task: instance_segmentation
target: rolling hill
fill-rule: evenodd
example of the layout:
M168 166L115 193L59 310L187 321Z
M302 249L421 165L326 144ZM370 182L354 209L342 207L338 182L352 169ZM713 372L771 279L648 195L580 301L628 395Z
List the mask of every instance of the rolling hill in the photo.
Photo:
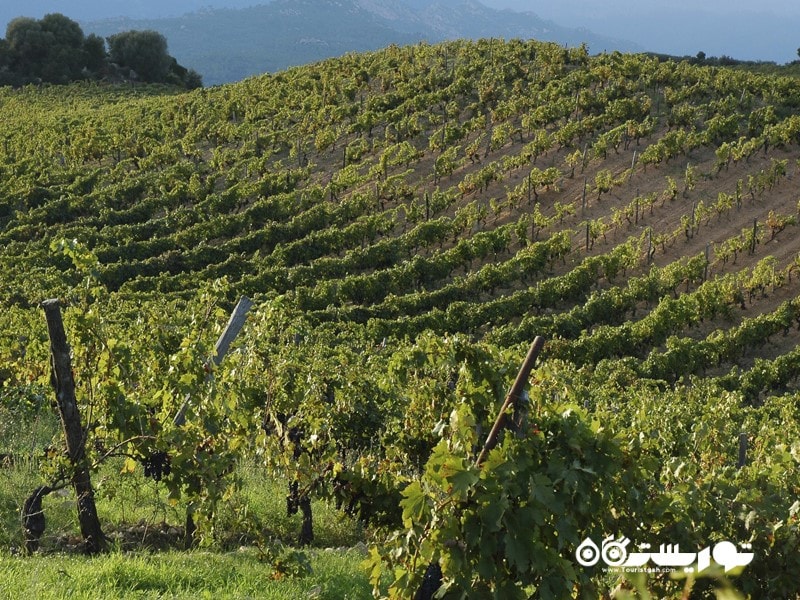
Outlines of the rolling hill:
M539 18L534 14L492 9L475 0L441 0L418 3L378 0L275 0L269 3L236 9L208 9L170 18L148 19L119 18L84 23L85 31L107 36L126 30L152 29L161 32L169 41L170 52L182 63L200 72L206 85L234 82L249 76L276 71L347 53L374 50L393 44L403 45L423 41L431 43L454 39L503 38L535 38L573 46L588 43L593 51L616 50L637 50L634 44L601 36L586 29L572 29Z
M194 478L224 479L224 457L251 449L268 468L291 474L316 494L342 494L350 511L401 534L385 537L371 556L377 588L400 567L412 575L393 582L398 596L419 585L421 564L440 561L446 582L465 589L570 590L609 590L624 576L574 568L576 547L586 536L619 535L700 549L722 540L748 542L757 557L733 583L757 597L794 596L797 532L800 237L797 233L800 157L800 84L795 80L617 52L595 56L547 42L483 40L387 47L189 93L154 87L70 86L0 90L4 134L0 148L0 296L6 309L0 317L0 377L6 390L48 385L47 339L37 303L54 295L69 301L77 375L98 424L91 434L108 446L145 436L144 422ZM531 380L529 422L494 451L483 471L474 459L524 351L537 334L546 342ZM238 350L207 386L202 367L216 325L242 294L257 302L254 316ZM171 485L204 503L223 498L220 486L199 489L175 466ZM171 416L187 393L197 397L192 428L173 427ZM659 596L680 595L684 584L656 574L645 584ZM268 440L294 423L297 447ZM696 583L702 592L727 580L711 578Z

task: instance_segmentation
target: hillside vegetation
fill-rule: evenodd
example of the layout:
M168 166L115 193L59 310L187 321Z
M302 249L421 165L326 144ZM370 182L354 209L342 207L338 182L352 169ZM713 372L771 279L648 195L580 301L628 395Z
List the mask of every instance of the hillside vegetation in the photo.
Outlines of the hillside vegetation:
M631 43L607 38L586 29L570 29L542 19L530 12L524 13L493 9L475 0L430 0L425 2L373 0L272 0L233 10L229 2L224 3L226 8L207 8L189 14L171 7L171 17L139 19L121 18L96 21L85 24L87 29L102 36L110 36L124 29L156 30L169 39L170 48L182 64L190 66L202 74L206 85L230 83L255 74L279 71L351 52L373 51L394 44L410 44L422 40L432 43L453 39L506 38L535 38L571 46L585 42L593 49L632 51L636 47Z
M119 82L133 80L151 83L167 83L190 89L202 86L201 78L195 71L187 70L168 54L166 37L154 31L121 31L107 38L109 47L106 51L106 40L94 34L85 36L78 23L59 13L51 13L38 20L27 17L14 18L7 26L5 39L0 39L0 85L20 86L28 84L45 83L63 84L77 81L102 80Z
M303 512L307 496L331 498L372 528L371 579L379 593L409 598L429 564L440 564L444 585L482 597L597 597L638 587L660 596L704 597L731 585L754 598L796 596L800 443L798 414L800 242L796 227L800 209L800 84L795 80L619 53L600 55L538 42L484 40L388 48L193 92L91 85L0 90L0 300L0 377L6 402L41 403L49 392L49 346L39 301L59 295L64 303L90 457L99 462L111 448L143 461L166 453L171 469L161 480L173 500L184 502L206 540L214 539L215 506L237 497L232 465L246 458L293 480L288 509ZM609 572L577 564L575 550L587 536L598 542L610 536L653 545L674 544L694 552L724 540L751 545L755 560L743 569L687 574ZM528 346L537 334L546 342L530 381L529 413L480 466L474 461ZM244 294L256 303L234 352L207 379L207 357L232 305ZM63 478L70 470L52 454L44 478ZM186 425L172 419L187 395L192 398ZM128 460L118 477L142 478L136 461Z

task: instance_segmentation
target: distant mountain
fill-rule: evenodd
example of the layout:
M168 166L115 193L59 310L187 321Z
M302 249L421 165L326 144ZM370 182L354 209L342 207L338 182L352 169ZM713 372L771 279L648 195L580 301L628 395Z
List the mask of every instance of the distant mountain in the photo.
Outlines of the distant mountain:
M541 19L534 14L491 9L475 0L435 0L431 2L416 0L275 0L267 4L240 9L205 9L177 17L145 20L121 18L83 23L84 31L106 36L129 29L153 29L165 35L169 44L169 51L180 63L201 73L205 84L212 85L235 81L258 73L278 71L289 67L351 52L374 50L393 44L406 44L421 41L436 42L449 39L487 37L537 39L572 45L587 43L592 51L613 50L639 50L631 43L602 37L584 29L569 29Z
M6 24L14 18L21 16L40 18L49 13L59 12L75 20L86 21L117 17L122 15L133 18L160 18L178 16L205 8L210 5L223 3L227 8L244 8L258 3L265 4L270 0L94 0L14 0L3 0L0 4L0 22L4 34Z

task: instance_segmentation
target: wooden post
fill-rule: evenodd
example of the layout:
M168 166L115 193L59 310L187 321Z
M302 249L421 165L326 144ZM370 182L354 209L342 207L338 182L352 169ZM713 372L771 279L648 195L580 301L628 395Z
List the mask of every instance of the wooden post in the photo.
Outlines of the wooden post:
M587 253L590 249L590 225L589 221L586 222L585 242L585 246Z
M87 553L94 554L105 550L107 546L98 517L91 484L89 466L86 460L85 439L77 403L69 349L58 299L50 299L42 303L47 323L51 350L51 382L55 390L56 400L65 437L68 457L73 468L71 480L77 498L78 518Z
M240 332L246 320L247 314L253 305L252 301L248 298L243 296L236 305L223 332L215 345L215 353L212 360L216 366L219 366L226 355L231 345Z
M710 242L707 242L705 250L705 264L704 268L703 281L706 281L708 276L708 272L710 253Z
M247 314L253 305L252 301L248 298L243 296L236 305L223 332L219 338L215 346L215 354L210 358L215 366L219 366L227 353L231 345L238 335L242 328L246 320ZM185 422L185 417L190 401L190 397L188 394L172 422L178 426L182 426Z
M586 177L584 177L584 183L582 195L582 216L583 216L586 210L586 199L588 182Z
M476 461L476 466L480 467L491 450L496 446L500 432L505 427L508 416L508 409L512 408L516 409L517 402L521 397L529 375L540 352L544 344L544 339L538 335L532 343L515 380L504 401L496 420Z
M757 220L755 217L753 220L753 230L752 235L751 246L750 251L751 255L755 253L756 240L757 236Z
M652 262L653 255L652 236L652 227L648 227L647 234L647 241L648 245L647 256L647 263L649 266Z
M532 188L531 177L532 173L529 173L526 179L527 187L527 200L529 206L531 202L531 194Z
M219 366L227 353L231 345L238 335L243 327L248 313L253 304L249 298L242 296L231 314L224 330L216 342L214 355L210 359L215 366ZM195 542L194 535L196 527L193 517L194 507L188 506L186 514L184 538L186 547L192 547ZM191 398L188 393L172 422L179 427L185 425L186 415ZM211 379L211 371L209 370L206 380Z
M737 468L740 469L746 464L746 458L748 442L748 434L744 432L739 434L739 450L738 455Z

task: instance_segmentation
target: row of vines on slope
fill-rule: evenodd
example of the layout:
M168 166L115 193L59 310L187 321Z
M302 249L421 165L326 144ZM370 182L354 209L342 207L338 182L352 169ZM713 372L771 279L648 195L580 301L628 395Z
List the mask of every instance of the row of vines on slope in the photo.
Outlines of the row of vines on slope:
M600 55L533 42L485 40L386 49L183 95L145 88L125 94L98 86L0 91L4 132L0 145L0 231L4 311L0 318L0 378L4 393L37 393L50 383L46 337L36 301L63 295L81 406L87 415L88 460L93 466L120 454L122 477L141 477L139 462L193 518L203 541L215 540L219 505L238 498L236 464L253 460L271 476L292 482L288 508L301 509L310 496L332 500L370 526L375 535L368 560L376 593L409 598L429 565L438 565L445 588L477 597L599 597L620 584L620 576L577 566L574 553L583 538L613 535L697 548L724 539L750 543L759 559L735 583L754 598L795 595L798 471L796 350L764 350L765 342L797 339L798 303L765 297L791 294L797 260L790 230L799 208L789 189L796 175L800 94L795 82L638 56ZM474 461L525 346L535 334L548 337L542 361L532 376L527 418L479 465ZM251 294L257 303L233 353L217 368L207 361L233 298ZM645 585L657 596L710 593L717 581L655 577ZM74 466L55 455L43 468L46 481L58 480ZM744 432L751 443L746 466L736 469L736 444ZM174 417L189 397L183 425Z

